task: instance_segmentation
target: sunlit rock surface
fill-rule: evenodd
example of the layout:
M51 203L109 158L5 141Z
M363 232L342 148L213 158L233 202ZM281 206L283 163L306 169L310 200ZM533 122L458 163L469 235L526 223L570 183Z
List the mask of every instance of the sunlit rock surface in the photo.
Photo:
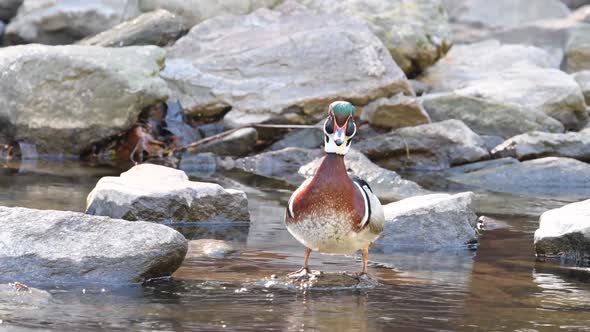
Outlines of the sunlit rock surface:
M590 105L590 69L589 69L572 74L573 77L579 85L584 95L585 99L587 105Z
M181 234L166 226L144 222L132 222L71 212L0 207L0 217L2 221L0 253L0 264L2 268L0 279L8 281L16 280L42 282L135 282L149 278L170 275L179 267L187 251L187 241Z
M452 43L451 33L446 12L440 0L417 0L413 1L397 0L380 1L368 0L298 0L308 7L322 13L326 13L334 15L347 15L361 19L367 23L372 31L377 35L388 49L396 62L406 74L411 75L422 72L426 68L434 63L448 51Z
M85 37L94 35L112 27L128 18L139 15L139 11L136 5L130 4L126 1L114 0L62 0L58 1L52 0L24 0L22 5L19 9L17 16L9 23L5 42L9 44L36 43L55 45L69 44Z
M249 221L248 203L245 193L241 191L223 188L217 184L201 182L191 182L183 171L152 164L141 164L123 173L118 177L105 177L98 181L97 185L89 195L87 201L87 214L100 215L129 220L141 220L161 222L188 222L211 221L222 222Z
M565 263L581 266L590 266L590 200L570 204L558 209L550 210L541 215L539 228L535 233L535 249L538 256L546 258L556 258Z
M180 100L189 115L213 116L222 114L231 108L224 118L224 123L230 127L267 121L307 122L312 123L324 117L327 107L332 101L343 99L360 106L365 105L373 100L400 92L411 94L411 87L402 70L395 64L386 48L364 23L349 17L337 15L317 15L307 10L284 8L280 11L260 9L249 15L228 15L213 18L193 27L187 35L176 42L168 51L165 69L161 72L173 91L171 97Z
M358 143L354 147L380 165L389 169L405 169L442 170L455 165L487 159L489 155L483 140L462 122L458 120L448 120L412 127L406 127L373 137Z
M567 157L586 161L590 161L590 128L579 132L571 132L560 134L553 134L541 132L532 132L516 136L509 139L495 148L492 152L494 155L514 157L523 160L549 156L558 157Z
M165 10L159 10L143 14L133 19L117 25L110 29L91 37L81 40L78 44L87 45L92 45L108 47L118 47L144 45L168 46L172 44L178 39L188 32L188 27L182 23L181 18Z
M386 222L382 236L374 243L373 250L387 253L398 251L434 251L442 249L464 249L477 242L478 236L476 230L477 217L472 206L473 192L452 195L446 194L437 194L413 197L385 205L384 210Z
M369 122L373 126L390 129L415 126L422 124L430 123L430 118L423 108L421 103L417 98L400 94L387 98L381 98L369 104L363 108L361 119Z
M580 24L571 34L566 47L566 70L571 73L584 70L590 70L590 24Z
M2 135L14 140L37 145L38 153L79 155L85 150L90 150L93 144L127 129L136 121L141 109L167 97L169 92L165 82L158 76L166 53L163 49L152 46L121 48L104 48L92 46L59 46L26 45L3 48L0 57L0 122L3 128Z

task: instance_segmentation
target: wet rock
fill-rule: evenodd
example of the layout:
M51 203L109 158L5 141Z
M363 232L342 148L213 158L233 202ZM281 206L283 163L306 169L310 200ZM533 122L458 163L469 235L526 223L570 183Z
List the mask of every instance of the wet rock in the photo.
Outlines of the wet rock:
M50 303L52 296L49 292L28 286L19 282L11 282L13 283L0 284L0 298L4 305L6 303L15 306L45 305Z
M422 72L426 68L433 64L448 51L452 43L450 29L447 16L444 8L439 0L421 0L409 2L401 0L380 1L360 0L341 1L337 0L300 0L305 6L320 12L335 15L346 15L364 20L389 50L396 62L406 74L411 75Z
M165 130L173 134L179 145L185 146L194 142L202 138L201 131L189 124L186 116L179 102L169 100L166 104L167 109L165 119Z
M564 200L586 198L590 197L590 164L569 158L549 157L486 169L462 175L451 177L452 181L492 191L525 195L526 196L552 198L559 197Z
M467 192L454 195L444 194L436 194L413 197L385 205L384 209L386 222L382 236L374 243L373 249L380 252L389 253L399 251L430 251L468 248L477 242L478 236L476 231L477 217L472 206L473 193Z
M201 257L218 258L222 258L234 253L238 250L233 244L227 241L210 239L200 239L198 240L193 240L189 242L189 255L192 257Z
M205 177L213 175L217 169L218 165L218 157L213 153L208 152L202 153L198 153L186 152L182 154L182 156L179 165L179 169L185 172L191 176L198 176Z
M0 21L0 45L2 44L3 36L4 36L5 28L6 27L4 22Z
M282 139L278 141L271 145L268 149L271 151L275 151L283 149L289 147L297 147L305 149L315 149L321 147L324 143L324 137L325 135L321 127L317 127L319 128L301 129L302 130L297 129L288 134Z
M579 266L590 266L590 200L588 200L566 205L558 209L550 210L542 214L540 218L540 224L534 236L535 250L538 257L549 258L556 258L567 264L573 264Z
M18 9L22 4L24 0L0 0L0 20L4 21L8 21L12 19L17 13Z
M579 85L584 95L585 99L587 105L590 105L590 70L584 70L586 71L582 71L572 74L573 77Z
M472 45L462 46L453 49L447 57L429 69L421 79L436 92L453 92L459 95L479 98L492 102L504 104L512 104L523 108L527 111L539 111L561 122L566 129L578 130L584 127L588 120L588 116L580 88L571 77L557 69L551 69L550 56L544 51L530 46L508 45L501 45L496 41L489 41Z
M293 185L299 185L305 178L298 173L299 168L304 165L323 155L322 151L318 149L306 149L294 147L290 147L276 151L270 151L239 159L235 161L235 167L244 171L254 174L287 182Z
M483 140L462 122L457 120L447 120L445 121L413 127L403 128L359 142L355 148L380 165L389 169L403 169L442 170L452 166L481 160L489 158L489 154L485 147Z
M490 135L480 135L481 138L484 142L484 146L485 146L487 150L491 152L494 148L504 142L504 138L500 136Z
M586 161L590 161L590 129L586 129L580 132L571 132L560 134L552 134L540 132L531 132L513 137L507 140L492 151L492 154L499 156L508 156L524 160L550 156L559 157L567 157Z
M501 158L482 161L463 165L459 166L453 167L445 171L445 174L452 175L457 175L470 173L478 171L485 169L493 168L505 165L511 165L520 163L517 159L510 157L504 157L506 158Z
M361 119L367 121L372 125L378 127L392 129L415 126L422 124L430 123L430 119L428 115L424 110L420 102L414 97L406 96L401 93L389 98L381 98L372 102L363 108Z
M170 275L180 266L187 251L187 240L180 234L167 226L143 222L131 222L71 212L0 207L0 218L2 222L1 236L4 242L0 249L1 279L9 281L18 280L25 282L80 282L123 283L141 281L148 278Z
M253 148L257 141L258 137L257 129L252 128L242 128L224 137L199 146L194 150L197 152L212 152L218 155L225 156L244 156L252 152Z
M411 181L403 179L396 172L379 167L373 163L361 153L352 148L345 157L345 163L350 175L359 177L367 182L379 199L387 202L401 199L413 196L426 194L428 191L423 189L417 184ZM313 176L317 170L323 158L319 158L303 166L299 169L299 173L307 178Z
M564 132L564 127L560 122L535 109L528 109L515 103L498 101L478 97L476 92L472 94L462 94L455 92L441 93L428 95L423 98L423 106L433 121L442 121L450 119L456 119L462 121L475 132L481 135L495 135L507 138L523 133L536 130L551 132Z
M544 19L557 18L565 18L570 14L570 10L560 0L539 0L532 2L525 0L499 0L495 1L479 0L446 0L444 1L449 11L449 16L456 21L466 23L477 25L482 25L491 28L508 28L522 25L527 23Z
M111 29L100 33L92 37L87 38L79 42L79 44L86 45L93 45L107 47L119 47L141 45L148 45L167 46L172 44L189 31L182 21L181 18L165 10L158 10L156 11L143 14L133 19L117 25Z
M590 70L590 24L579 24L572 32L566 47L566 70L571 73L584 70Z
M86 213L94 215L101 215L129 220L141 220L161 222L190 222L213 221L222 222L249 221L248 202L244 192L230 189L225 189L215 183L195 182L189 181L187 175L182 171L162 166L149 164L140 164L116 177L104 177L99 180L96 186L88 196Z
M37 150L43 154L57 154L61 153L77 155L97 142L120 133L130 127L136 121L141 109L167 97L169 90L158 74L166 52L162 48L150 46L110 49L91 46L60 46L26 45L3 48L0 54L0 71L4 77L0 82L0 122L4 124L3 131L13 140L18 140L37 145Z
M271 8L280 3L280 0L220 0L212 1L190 0L139 0L140 9L145 12L152 11L158 9L165 9L182 17L189 26L192 26L213 17L221 15L240 15L247 14L256 9L261 8Z
M72 0L55 1L51 0L24 0L16 17L8 24L5 43L12 44L35 43L57 45L70 44L85 37L94 35L110 28L124 20L139 15L138 8L132 4L128 6L127 1L109 0L88 0L84 1Z
M212 18L192 28L189 34L179 40L169 50L163 75L173 90L172 97L180 100L188 115L219 116L231 108L224 118L224 123L231 127L266 121L303 122L313 123L322 117L330 102L339 99L346 99L361 107L373 100L402 91L411 94L411 88L403 72L395 63L381 42L364 23L340 15L317 15L305 10L275 11L260 9L249 15L237 16L228 15Z

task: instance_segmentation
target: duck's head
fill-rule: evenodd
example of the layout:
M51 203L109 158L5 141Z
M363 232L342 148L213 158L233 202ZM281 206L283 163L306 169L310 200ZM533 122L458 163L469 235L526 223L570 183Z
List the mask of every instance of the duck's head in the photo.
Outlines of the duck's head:
M328 112L328 117L324 123L325 143L325 153L335 153L341 155L345 155L349 150L352 139L356 132L356 125L353 116L356 108L350 103L345 101L336 101L330 104Z

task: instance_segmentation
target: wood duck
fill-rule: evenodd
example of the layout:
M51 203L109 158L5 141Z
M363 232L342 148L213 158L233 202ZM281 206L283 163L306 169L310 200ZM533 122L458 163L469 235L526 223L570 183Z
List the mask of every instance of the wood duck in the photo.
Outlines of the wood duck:
M289 275L291 277L305 276L311 274L308 264L311 251L332 254L351 254L362 249L363 266L360 276L367 274L368 248L383 231L384 217L382 205L367 183L361 179L349 177L343 158L350 148L352 139L356 132L356 125L353 118L355 107L350 103L343 101L336 101L329 106L328 115L323 128L325 135L325 155L314 176L303 183L291 196L286 213L285 220L288 231L301 243L306 247L304 265L301 269Z

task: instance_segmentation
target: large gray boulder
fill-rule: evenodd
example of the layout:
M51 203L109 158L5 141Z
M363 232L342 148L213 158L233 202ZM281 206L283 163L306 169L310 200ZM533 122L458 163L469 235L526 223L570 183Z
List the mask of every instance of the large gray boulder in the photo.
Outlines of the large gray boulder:
M350 175L359 177L367 182L377 197L384 202L390 202L417 195L423 195L429 192L414 182L403 179L396 172L379 167L373 163L361 153L356 150L352 149L345 156L344 161ZM299 170L299 174L307 178L312 177L316 172L324 158L319 158L303 166Z
M381 97L389 96L401 91L411 94L411 88L403 72L395 63L381 42L365 24L349 17L337 15L317 15L307 10L282 8L282 12L260 9L249 15L238 16L228 15L212 18L192 28L189 34L179 40L169 50L163 75L173 90L172 98L180 100L188 114L208 116L220 115L231 108L230 112L225 115L224 122L231 127L272 120L279 121L314 123L324 116L328 105L335 100L344 99L361 106Z
M413 75L422 71L434 63L448 51L452 43L451 33L446 12L440 0L418 0L414 1L394 0L385 1L363 0L298 0L308 7L321 13L336 15L346 15L364 20L390 51L394 59L406 74Z
M271 8L282 2L282 0L219 0L213 1L191 0L138 0L139 5L139 9L145 12L161 9L165 9L182 17L189 26L193 26L210 18L221 15L242 15L247 14L256 9L261 8Z
M430 119L418 99L414 97L402 95L401 93L389 98L381 98L372 102L363 108L361 119L368 121L372 126L390 129L415 126L422 124L430 123Z
M522 160L551 156L558 157L567 157L586 161L590 161L590 129L586 129L580 132L571 132L560 134L555 134L540 132L532 132L516 136L509 139L492 150L492 154L504 157L513 157Z
M403 128L370 138L356 144L355 148L383 167L390 169L403 169L442 170L455 165L467 163L489 158L489 154L481 137L473 132L462 122L458 120L448 120L439 122L412 127Z
M492 191L516 194L532 197L551 198L558 197L563 200L590 198L590 164L570 158L548 157L523 162L510 164L451 177L452 181Z
M590 70L586 70L578 72L577 72L573 74L572 75L580 87L584 95L585 99L587 105L590 105Z
M187 240L178 232L164 225L142 222L131 222L71 212L0 207L0 218L2 225L0 232L0 263L3 272L0 278L8 281L37 282L85 282L118 283L136 282L151 278L171 275L181 264L186 254L188 246Z
M120 133L136 122L141 109L166 98L169 92L165 82L158 76L166 53L163 49L151 46L112 49L90 46L57 46L27 45L3 48L0 54L0 71L2 75L0 82L0 121L3 125L2 133L13 139L35 144L39 153L62 153L78 155L96 142Z
M131 17L137 16L139 12L138 8L132 4L127 5L129 1L113 0L87 0L83 1L75 0L24 0L16 16L8 25L5 42L9 44L38 43L54 45L70 44L85 37L94 35L110 28Z
M0 20L3 21L8 21L12 19L16 14L18 9L21 5L23 2L23 0L0 0Z
M561 71L553 68L550 57L545 51L531 46L501 45L496 41L489 41L480 43L453 48L449 55L428 70L420 79L435 92L454 92L462 96L475 97L502 104L513 104L531 112L540 111L562 123L566 129L578 130L584 127L589 119L581 89L572 77Z
M373 246L373 250L388 253L403 251L428 251L464 249L474 246L478 239L478 235L476 230L477 218L473 206L474 193L468 192L453 195L445 194L436 194L412 197L383 206L386 220L383 233Z
M580 24L573 30L566 46L566 70L571 73L584 70L590 70L590 24Z
M478 134L500 136L504 138L508 138L523 133L531 131L564 132L564 126L558 121L535 109L528 109L515 103L498 101L487 99L474 94L464 94L456 92L429 94L422 99L422 105L433 121L442 121L450 119L462 120L468 127Z
M540 218L540 224L534 236L535 249L537 256L545 258L553 259L557 258L564 263L582 266L590 266L590 200L585 200L580 202L569 204L561 208L550 210L542 214Z
M107 47L117 47L147 45L167 46L172 44L178 39L188 32L188 28L179 17L165 10L159 10L143 14L131 20L121 23L110 29L88 38L81 40L78 44L87 45L93 45Z
M325 136L322 128L318 126L317 128L297 129L291 132L286 135L280 140L272 144L267 150L274 151L283 149L289 147L297 147L307 149L315 149L320 147L324 144ZM323 120L320 124L323 125Z
M140 220L160 222L192 222L209 221L222 222L249 221L248 202L244 192L225 188L213 183L195 182L189 181L188 177L183 171L152 164L140 164L116 177L104 177L99 180L96 186L88 196L86 213L94 215L100 215L129 220Z

